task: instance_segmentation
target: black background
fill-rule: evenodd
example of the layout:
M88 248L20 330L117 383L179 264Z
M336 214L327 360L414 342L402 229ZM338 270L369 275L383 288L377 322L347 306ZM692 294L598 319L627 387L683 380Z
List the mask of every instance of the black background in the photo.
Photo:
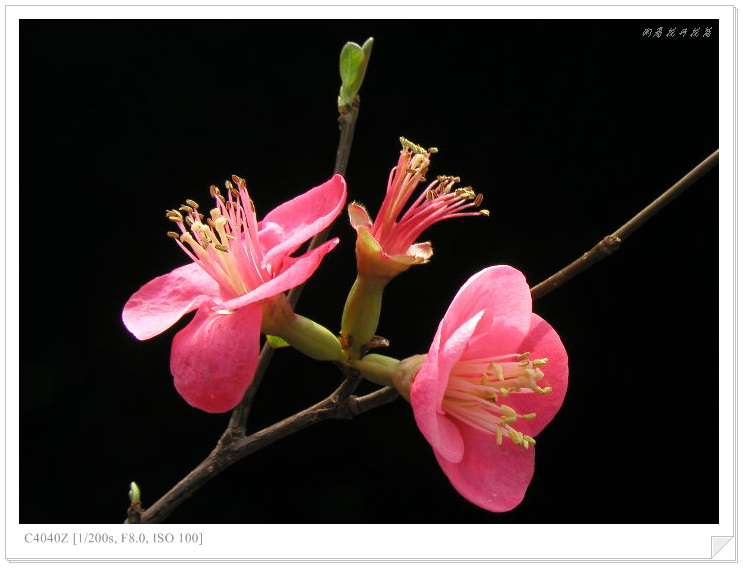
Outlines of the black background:
M376 38L347 176L349 196L377 211L402 136L438 149L430 174L453 174L483 193L491 218L451 219L427 232L436 250L431 264L413 269L388 286L379 333L393 342L387 353L400 358L427 350L437 324L460 285L473 273L494 263L515 265L536 285L618 227L718 147L718 30L716 21L166 21L126 21L22 21L21 26L21 194L20 522L115 523L124 519L129 481L139 482L145 505L151 504L208 454L228 421L228 415L210 415L189 407L174 390L169 372L169 343L188 318L157 338L139 343L121 325L120 312L128 297L145 282L186 262L185 256L164 233L171 228L163 212L189 198L208 203L208 187L236 174L246 178L260 217L281 202L326 180L332 171L337 141L338 54L344 42ZM491 514L470 504L451 487L416 427L409 406L401 400L347 422L322 423L267 448L227 470L172 514L171 523L715 523L718 519L718 176L715 170L627 240L619 252L536 303L534 309L558 330L570 356L571 382L563 409L538 439L536 473L523 503L511 513ZM322 399L340 382L336 368L283 349L277 355L257 397L248 427L253 432ZM352 232L344 216L333 229L342 240L307 286L297 311L335 330L355 271ZM644 28L663 29L713 26L712 37L643 38Z

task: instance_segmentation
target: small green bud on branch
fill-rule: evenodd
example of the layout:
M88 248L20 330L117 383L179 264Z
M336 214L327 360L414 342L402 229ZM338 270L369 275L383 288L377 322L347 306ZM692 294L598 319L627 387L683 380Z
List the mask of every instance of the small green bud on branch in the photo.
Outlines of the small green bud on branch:
M127 518L124 524L137 524L141 523L141 516L143 512L141 505L141 492L138 486L135 482L131 482L130 489L128 494L130 502L130 505L127 510Z
M370 56L373 44L373 38L368 38L361 47L353 42L347 42L341 51L340 58L340 74L342 82L338 99L338 107L341 114L346 114L348 107L354 106L364 79Z

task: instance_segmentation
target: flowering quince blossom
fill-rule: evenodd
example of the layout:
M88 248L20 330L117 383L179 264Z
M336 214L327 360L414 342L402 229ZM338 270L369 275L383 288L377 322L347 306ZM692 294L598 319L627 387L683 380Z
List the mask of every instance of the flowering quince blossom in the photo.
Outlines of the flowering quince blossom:
M341 336L344 348L352 359L361 358L372 343L379 320L383 291L388 282L411 266L428 262L433 253L430 242L415 242L424 230L441 220L459 216L488 215L488 210L473 212L464 210L481 204L483 197L469 188L453 188L460 178L448 176L440 176L426 187L411 204L407 205L418 185L424 178L430 164L430 155L437 151L434 147L427 150L401 137L402 148L397 165L390 172L385 198L374 222L362 205L354 202L348 208L351 225L357 232L356 251L358 275L344 307Z
M510 266L494 266L477 273L467 281L457 294L439 326L428 355L411 357L401 363L402 375L393 380L400 391L409 396L417 424L434 451L437 460L454 487L469 501L488 510L498 512L511 510L521 502L534 471L534 437L549 423L561 406L567 389L568 375L567 354L557 333L548 323L532 312L530 291L523 275Z
M178 210L167 210L167 218L176 224L180 232L168 233L193 261L145 284L130 298L123 310L124 325L140 340L149 339L168 329L186 313L198 310L191 322L174 336L171 354L171 368L176 388L188 403L207 412L225 412L238 404L253 378L258 361L259 339L265 309L286 310L283 292L306 281L318 267L323 257L338 244L338 239L332 239L300 257L290 256L307 240L328 226L340 212L346 200L345 181L340 175L277 207L259 222L243 179L233 175L234 184L226 182L228 194L226 199L214 185L210 189L216 204L205 221L195 201L189 200Z
M430 242L414 243L422 232L437 222L452 217L490 214L487 210L472 212L462 212L471 207L478 207L482 201L482 194L475 194L471 187L461 188L452 187L461 180L451 176L440 176L426 187L403 213L405 207L428 170L431 154L437 152L436 148L425 149L401 137L402 150L397 164L391 171L384 200L374 222L361 204L354 202L348 208L351 223L357 234L357 261L359 274L371 274L391 278L413 265L428 262L433 253Z

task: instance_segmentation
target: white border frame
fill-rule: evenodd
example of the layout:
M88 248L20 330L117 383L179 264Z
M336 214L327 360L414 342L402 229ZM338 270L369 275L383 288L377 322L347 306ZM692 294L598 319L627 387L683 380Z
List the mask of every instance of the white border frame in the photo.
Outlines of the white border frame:
M720 65L720 293L720 361L728 360L731 350L736 353L734 371L720 377L720 523L713 525L514 525L428 525L271 525L139 526L117 525L18 525L18 347L19 310L18 249L5 247L5 289L3 345L6 350L6 503L6 558L10 560L41 561L110 561L114 560L171 561L339 562L344 561L460 562L525 561L696 561L712 559L712 537L737 537L737 395L737 109L737 11L734 6L495 6L485 5L453 6L427 4L426 18L615 19L719 19ZM5 5L6 136L5 141L6 188L18 188L19 19L164 18L198 19L235 18L283 18L287 6L172 6L29 6ZM200 532L204 545L176 547L172 546L26 544L25 534L72 534L88 532L109 534L142 533L153 539L156 533L182 534ZM291 12L292 18L384 18L391 12L383 6L345 6L341 13L335 5L295 7ZM715 561L737 560L737 539L733 538L715 556ZM420 17L419 5L395 6L395 18ZM5 190L6 212L19 211L17 193ZM249 542L250 557L235 557L236 545L243 554ZM12 217L6 218L6 235L14 232ZM287 556L275 558L276 550ZM327 536L332 535L332 550Z

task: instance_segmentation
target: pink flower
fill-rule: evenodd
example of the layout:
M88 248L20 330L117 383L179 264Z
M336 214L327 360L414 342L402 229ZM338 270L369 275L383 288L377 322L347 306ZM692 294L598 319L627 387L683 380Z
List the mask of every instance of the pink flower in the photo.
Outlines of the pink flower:
M406 363L419 368L413 380L410 399L419 428L432 447L439 464L453 485L466 499L483 508L498 512L511 510L521 502L534 471L534 437L549 423L561 406L567 389L568 373L567 354L558 335L550 325L531 311L531 296L524 275L510 266L495 266L483 270L469 279L459 291L440 324L429 352L422 363L412 358Z
M198 310L191 322L174 336L171 354L171 369L177 390L190 405L209 412L225 412L238 404L253 378L257 364L263 307L285 291L302 283L312 275L325 255L337 245L339 239L333 239L299 257L290 256L307 240L328 226L339 213L346 200L345 180L337 174L327 182L277 207L259 223L243 178L233 176L237 189L229 182L227 199L213 185L210 191L216 202L205 223L196 203L190 200L178 210L167 211L167 218L176 223L180 232L168 233L193 261L147 283L129 299L123 310L123 320L126 327L140 340L148 339L166 330L188 312Z
M359 273L391 278L413 265L428 262L433 253L430 242L415 243L422 232L440 220L454 217L476 215L489 215L488 211L462 212L466 209L479 206L483 195L474 193L471 187L453 188L460 178L448 176L440 176L426 187L408 207L408 202L426 173L430 164L430 155L438 150L433 147L427 150L401 137L403 147L397 164L390 173L385 198L374 222L361 204L354 202L348 208L351 224L357 232L357 254Z

